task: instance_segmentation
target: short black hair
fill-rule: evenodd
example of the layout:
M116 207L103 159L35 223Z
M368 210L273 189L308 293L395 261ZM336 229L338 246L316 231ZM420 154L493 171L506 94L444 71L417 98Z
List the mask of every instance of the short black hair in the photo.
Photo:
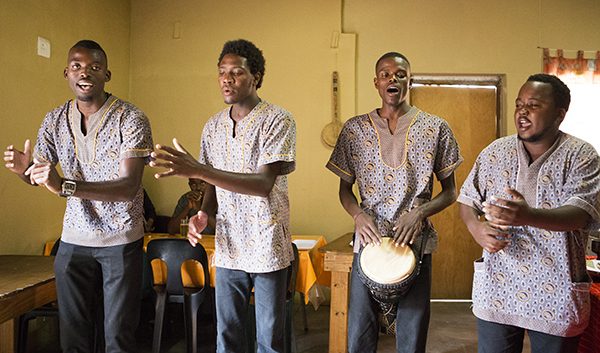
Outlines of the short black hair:
M385 59L390 58L400 58L407 62L410 69L410 63L407 57L404 55L398 52L389 52L384 54L377 60L377 61L375 65L375 69L377 72L377 68L380 62Z
M265 71L265 60L261 50L256 47L252 42L242 39L227 41L224 45L217 64L219 64L225 55L232 54L244 57L247 61L250 71L253 75L260 74L260 78L257 84L257 89L261 87Z
M81 40L79 41L73 45L71 49L78 48L83 48L91 50L96 50L101 52L105 59L107 67L108 65L108 60L107 55L103 48L96 42L92 40Z
M547 74L540 73L529 76L526 82L540 82L550 84L552 87L552 92L554 101L557 107L565 109L565 111L568 111L570 104L571 99L570 90L566 84L556 76Z

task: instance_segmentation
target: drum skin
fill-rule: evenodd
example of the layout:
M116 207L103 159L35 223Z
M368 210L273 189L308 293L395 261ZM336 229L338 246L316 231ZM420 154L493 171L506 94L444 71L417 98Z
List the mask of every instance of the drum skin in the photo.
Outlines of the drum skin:
M360 258L360 266L366 276L377 283L386 284L395 284L405 279L414 271L417 261L415 255L409 246L396 246L391 238L387 237L382 239L381 245L377 245L373 243L367 245L362 252Z

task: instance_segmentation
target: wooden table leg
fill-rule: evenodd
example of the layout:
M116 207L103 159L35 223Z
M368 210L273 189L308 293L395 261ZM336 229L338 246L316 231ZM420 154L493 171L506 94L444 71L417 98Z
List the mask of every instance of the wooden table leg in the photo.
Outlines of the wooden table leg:
M15 320L10 319L0 324L0 353L15 353Z
M329 341L329 353L343 353L347 352L347 328L348 324L347 319L348 307L349 273L344 271L345 272L332 271L331 288L330 324Z

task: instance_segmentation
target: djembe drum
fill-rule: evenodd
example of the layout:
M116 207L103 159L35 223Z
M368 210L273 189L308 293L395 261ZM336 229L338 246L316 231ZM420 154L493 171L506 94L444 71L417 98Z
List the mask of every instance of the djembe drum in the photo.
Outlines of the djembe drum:
M422 236L422 240L418 246L409 245L403 247L395 245L392 238L384 237L380 245L372 243L362 247L358 254L359 258L357 272L358 276L370 291L372 297L378 302L382 312L381 321L382 326L387 334L395 334L395 325L398 300L407 293L419 273L426 236Z

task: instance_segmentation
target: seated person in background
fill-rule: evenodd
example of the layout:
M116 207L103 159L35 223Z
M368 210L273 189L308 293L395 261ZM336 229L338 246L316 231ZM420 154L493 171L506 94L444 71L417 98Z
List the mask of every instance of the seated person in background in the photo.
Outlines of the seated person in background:
M143 189L143 203L144 225L144 232L148 233L153 231L155 227L155 221L157 217L156 213L155 208L150 198L145 189Z
M206 184L203 180L190 178L188 182L190 189L190 191L182 195L178 201L172 216L168 224L168 230L169 234L174 234L179 233L180 229L181 220L188 218L188 219L197 214L201 207L202 202L206 185ZM203 233L206 234L214 234L214 228L209 224Z

